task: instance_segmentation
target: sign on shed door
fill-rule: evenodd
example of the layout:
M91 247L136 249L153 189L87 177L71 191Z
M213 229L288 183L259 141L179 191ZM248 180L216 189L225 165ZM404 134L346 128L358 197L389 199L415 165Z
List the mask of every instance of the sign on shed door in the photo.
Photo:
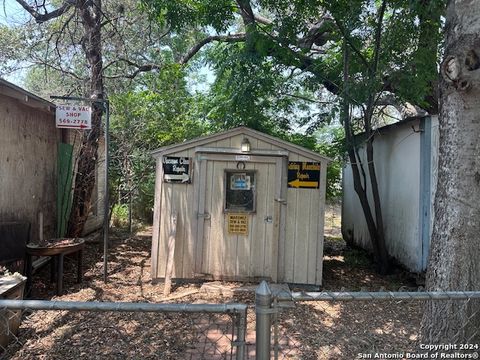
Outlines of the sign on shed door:
M276 158L270 157L271 162L267 162L267 158L262 162L243 162L240 170L233 156L225 155L225 161L218 160L218 155L209 160L209 155L205 155L200 166L199 208L197 212L201 247L197 248L199 258L196 265L197 272L211 275L215 278L234 279L244 279L256 277L264 277L276 280L277 274L279 204L275 200L276 194L280 192L276 168Z

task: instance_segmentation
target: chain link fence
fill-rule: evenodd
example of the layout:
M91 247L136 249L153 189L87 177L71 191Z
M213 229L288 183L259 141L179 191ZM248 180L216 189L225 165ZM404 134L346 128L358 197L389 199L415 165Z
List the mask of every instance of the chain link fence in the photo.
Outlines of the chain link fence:
M245 349L246 304L167 304L45 301L29 300L0 300L0 359L172 359L245 359Z
M194 359L329 359L477 359L479 354L480 292L276 292L273 296L268 285L265 281L256 290L255 305L237 304L174 304L40 301L32 300L0 300L0 359ZM424 311L432 306L441 313L467 314L446 341L430 344L420 343L420 325Z
M479 336L480 308L480 292L309 292L299 292L288 294L278 294L271 297L271 315L272 329L269 352L274 359L319 359L324 360L349 359L477 359L480 352ZM420 339L420 325L426 306L448 309L458 314L468 314L448 339L436 344L421 344ZM307 323L298 320L308 319ZM441 310L439 314L448 314Z

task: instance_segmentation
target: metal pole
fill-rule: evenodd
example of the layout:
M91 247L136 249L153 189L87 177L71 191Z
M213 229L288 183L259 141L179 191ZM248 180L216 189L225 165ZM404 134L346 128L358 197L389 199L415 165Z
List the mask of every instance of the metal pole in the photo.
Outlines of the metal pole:
M246 345L245 338L246 332L247 312L247 308L244 309L246 310L238 312L237 321L237 327L236 350L236 360L244 360L245 356L245 349Z
M103 253L104 261L104 269L103 278L105 283L107 283L108 249L109 220L109 193L108 189L109 173L108 166L109 168L109 117L110 113L109 108L109 101L104 99L105 108L106 112L104 141L105 143L105 173L104 196L104 255Z
M103 276L105 284L107 281L107 264L108 242L109 220L109 202L108 181L109 149L109 117L110 113L109 106L109 99L94 99L82 97L64 96L53 96L53 95L49 98L63 100L83 101L105 105L104 106L106 116L105 123L105 173L104 196L104 255L103 253L104 261L104 271Z
M47 310L51 311L56 310L83 311L105 311L128 312L153 312L176 313L208 313L225 314L237 312L241 313L247 311L247 305L235 303L223 304L203 304L149 303L115 302L106 302L90 301L86 302L80 301L60 301L38 300L20 300L0 299L0 309L6 309L17 310L21 309L36 310Z
M129 186L129 201L128 218L128 222L129 234L132 234L133 230L132 225L132 195L131 186Z
M66 100L79 101L83 101L92 103L99 102L104 102L104 100L100 99L95 99L83 97L65 96L57 96L51 95L50 97L51 99Z
M272 308L271 310L272 296L271 291L268 284L264 280L257 288L255 294L256 329L256 360L270 360L271 322Z

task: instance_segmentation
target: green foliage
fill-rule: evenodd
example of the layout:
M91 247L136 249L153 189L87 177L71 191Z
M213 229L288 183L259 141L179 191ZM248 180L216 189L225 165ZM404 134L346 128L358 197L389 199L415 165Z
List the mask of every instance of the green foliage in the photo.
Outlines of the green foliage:
M306 107L299 101L286 100L282 95L282 86L295 85L295 92L305 91L319 100L323 86L338 96L344 96L342 78L342 49L344 42L350 47L351 53L350 65L349 102L360 108L372 99L376 102L382 94L394 93L397 100L427 106L426 99L432 92L432 85L437 75L436 61L440 39L441 15L444 10L444 3L439 0L416 2L359 0L345 1L298 0L286 2L282 0L263 0L249 3L255 12L260 12L271 20L268 24L257 22L248 26L235 25L232 21L235 15L235 2L221 1L213 7L208 0L185 1L160 0L144 0L149 10L159 18L171 25L183 29L196 28L209 33L236 30L246 33L246 42L240 45L227 43L210 49L204 60L214 69L218 78L214 86L212 99L208 99L211 112L207 113L214 123L223 127L241 123L269 132L276 128L286 132L296 122L303 124L309 122L314 127L330 121L333 116L328 117L329 105L317 116L308 115L298 122L299 115ZM322 31L321 51L315 53L310 46L304 46L310 41L319 41L314 33L309 34L313 23ZM296 70L301 74L292 81L289 74ZM273 117L268 110L281 115L272 122ZM239 1L237 5L244 6L247 2ZM219 21L219 14L223 16L223 21ZM379 14L383 15L379 24Z
M181 0L177 1L161 0L150 0L143 2L149 10L154 12L157 20L162 23L166 23L172 30L179 31L184 31L185 27L196 26L211 26L220 31L228 30L229 26L233 25L235 9L234 3L229 0L203 1L199 0Z
M360 120L354 124L355 132L363 131L364 104L373 97L376 102L383 94L394 94L397 99L423 105L436 77L436 59L440 38L440 15L444 10L444 3L439 0L421 2L358 0L347 1L343 0L261 0L250 3L254 11L270 19L269 23L242 24L238 11L247 1L219 0L143 0L143 8L148 10L150 18L142 17L136 0L129 0L123 4L123 12L118 17L118 3L107 1L104 6L112 21L105 24L103 58L105 66L104 73L112 105L112 147L115 155L112 159L112 190L124 185L117 193L135 193L136 202L149 209L153 199L153 165L149 152L155 148L188 139L203 134L243 125L274 135L320 152L334 159L328 170L328 197L338 196L342 153L344 149L341 130L331 126L338 118L338 102L341 97L348 97ZM50 86L49 92L82 93L87 70L79 46L80 35L72 22L58 41L56 49L41 40L48 34L57 34L63 22L54 21L30 34L29 39L37 57L64 69L71 81L44 66L29 73L28 82L30 87L40 92ZM186 69L174 64L195 44L208 35L246 32L246 42L212 44ZM185 79L201 65L209 66L215 77L212 87L193 95ZM158 73L137 75L134 84L118 76L129 74L134 70L124 58L131 62L162 65ZM345 42L351 50L349 94L344 92L342 50ZM386 10L381 24L380 48L375 48L379 13L384 2ZM8 45L17 41L15 33L9 32L5 44L0 41L0 49L15 50ZM322 42L309 33L314 24L321 29ZM319 45L313 46L307 41L316 41Z
M25 55L25 47L24 47L28 30L27 26L24 27L18 26L11 27L0 23L0 76L8 75L15 69L20 66L20 64Z
M117 228L123 228L127 226L128 222L128 205L124 204L117 204L113 206L111 222L113 226Z
M150 218L153 202L154 166L150 151L161 146L182 141L204 133L194 97L187 90L184 69L176 63L203 34L195 29L174 32L144 16L137 0L127 0L121 3L106 0L102 5L102 56L105 91L110 100L112 113L111 124L111 177L110 186L113 203L128 201L128 196L133 195L135 213L146 219ZM72 9L61 16L39 25L32 21L24 26L15 27L11 25L0 28L0 60L5 53L11 63L31 66L25 73L25 84L28 89L46 98L52 95L84 96L90 92L89 69L81 43L84 31L76 16L71 16L77 10ZM10 69L4 60L1 69L8 73ZM144 71L153 68L152 72Z
M270 95L275 85L277 79L274 69L268 64L262 64L259 57L254 53L243 53L244 43L233 47L220 46L211 51L210 56L211 64L216 74L216 79L204 104L207 119L211 125L212 131L244 125L268 133L274 132L276 126L280 128L285 124L274 123L268 113L272 106L272 102L277 100ZM253 73L257 75L253 77L249 75Z
M25 87L35 94L47 99L52 95L60 95L73 93L82 94L83 92L82 86L76 81L70 77L66 76L63 74L50 68L33 67L26 73L25 80Z
M326 193L327 199L335 199L340 197L342 193L341 177L344 164L344 155L346 151L344 139L345 138L343 126L333 125L320 129L317 133L317 143L315 149L318 152L323 154L333 160L329 164L327 170L327 184Z
M365 104L370 94L394 93L398 101L406 101L423 106L429 106L425 102L425 97L431 93L431 87L437 76L437 58L441 35L441 15L444 10L444 3L440 1L414 2L385 1L385 11L381 24L378 23L380 11L383 1L355 1L347 2L339 0L326 2L325 7L336 21L343 40L350 48L350 73L349 92L350 102L354 104ZM377 30L380 25L379 48L376 50ZM373 56L378 53L378 63Z
M319 111L315 93L304 86L305 74L278 63L255 52L246 51L247 45L242 43L233 45L221 44L212 48L206 56L206 60L215 74L216 78L203 104L205 116L214 131L241 125L245 125L273 135L282 137L291 132L298 126L311 125L310 133L322 123L330 121L324 113Z
M135 216L143 220L151 220L154 196L155 166L151 151L157 148L189 139L202 135L205 130L201 122L196 117L195 99L186 89L186 84L182 69L175 64L165 68L158 76L151 74L145 77L148 90L133 90L111 96L112 109L111 134L111 178L110 185L112 194L120 194L122 198L115 200L120 203L124 203L132 196Z

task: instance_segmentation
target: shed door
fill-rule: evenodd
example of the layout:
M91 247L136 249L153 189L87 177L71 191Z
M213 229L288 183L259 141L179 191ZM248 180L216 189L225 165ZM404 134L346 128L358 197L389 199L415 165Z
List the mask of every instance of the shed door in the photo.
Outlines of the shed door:
M196 272L224 279L268 278L277 281L278 252L280 232L280 213L283 201L281 198L283 177L283 162L281 157L261 156L249 156L250 161L237 161L238 157L234 155L201 154L197 163L200 167L199 176L199 203L197 215L198 219Z

